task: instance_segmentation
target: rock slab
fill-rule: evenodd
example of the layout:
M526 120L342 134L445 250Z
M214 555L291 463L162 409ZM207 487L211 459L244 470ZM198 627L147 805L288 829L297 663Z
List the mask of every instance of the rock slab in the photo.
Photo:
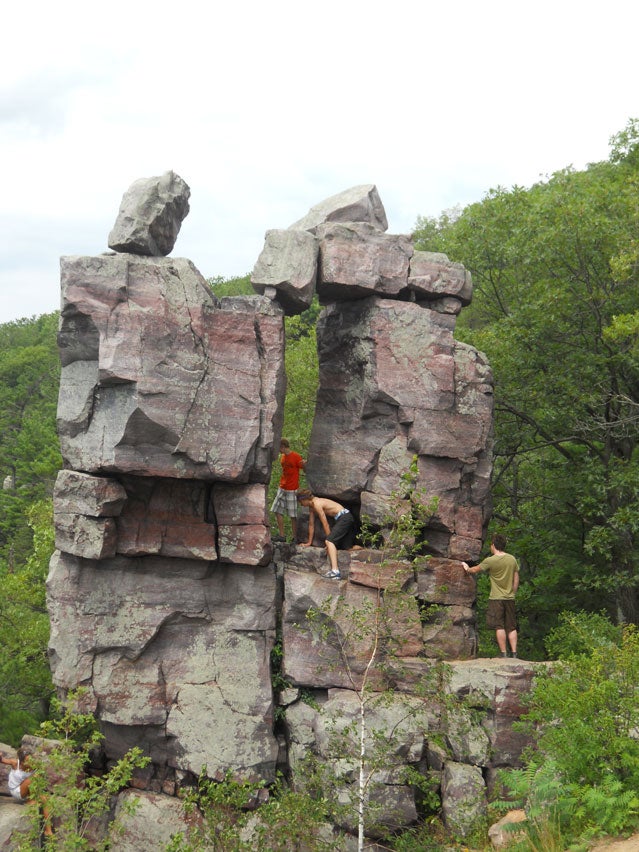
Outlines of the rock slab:
M124 194L114 227L109 235L108 246L115 251L147 256L167 256L173 249L183 221L189 211L190 189L183 179L172 171L168 171L160 176L136 180Z

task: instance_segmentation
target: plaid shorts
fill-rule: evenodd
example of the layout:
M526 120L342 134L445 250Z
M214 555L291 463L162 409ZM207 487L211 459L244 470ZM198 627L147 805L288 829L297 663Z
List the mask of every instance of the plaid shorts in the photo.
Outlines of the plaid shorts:
M271 512L278 514L286 515L293 518L297 518L297 490L290 491L278 488L276 496L271 507Z

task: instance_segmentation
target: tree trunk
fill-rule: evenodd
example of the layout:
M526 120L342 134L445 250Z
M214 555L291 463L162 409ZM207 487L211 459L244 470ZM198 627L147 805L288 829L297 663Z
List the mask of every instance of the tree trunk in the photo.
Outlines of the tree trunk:
M625 586L618 589L616 593L617 615L617 619L618 623L639 624L639 590L636 586L630 587Z

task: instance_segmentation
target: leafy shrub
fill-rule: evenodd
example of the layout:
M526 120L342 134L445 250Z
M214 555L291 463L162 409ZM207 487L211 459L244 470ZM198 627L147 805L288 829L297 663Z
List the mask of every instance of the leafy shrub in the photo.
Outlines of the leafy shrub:
M578 612L562 612L559 617L559 623L557 627L550 631L545 640L545 645L550 659L566 659L575 654L588 654L595 648L605 648L620 644L622 636L622 628L612 624L605 614L599 613L580 611Z
M503 773L506 784L514 794L522 799L533 822L551 816L568 839L587 838L601 833L614 834L632 830L639 826L639 701L639 634L634 624L623 628L620 644L601 643L588 654L575 655L539 671L522 727L537 740L525 756L526 768Z
M68 695L66 702L52 701L55 718L41 725L41 734L49 739L48 746L41 754L35 754L31 762L35 768L35 775L30 790L33 801L32 811L33 817L30 832L19 842L19 852L39 848L40 826L39 808L43 807L55 831L44 848L78 852L82 850L107 850L120 827L113 821L106 825L114 796L129 783L136 768L145 766L150 761L139 748L133 748L111 767L109 771L98 776L86 775L92 751L98 747L102 739L94 716L76 712L76 706L82 695L82 689Z

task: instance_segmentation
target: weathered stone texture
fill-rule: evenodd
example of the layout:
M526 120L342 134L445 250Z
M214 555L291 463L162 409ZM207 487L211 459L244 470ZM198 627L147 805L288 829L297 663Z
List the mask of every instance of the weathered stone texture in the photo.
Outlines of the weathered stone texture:
M269 673L269 656L275 629L275 587L269 568L216 568L201 560L118 557L98 563L59 553L52 559L47 585L51 616L50 656L55 685L66 689L82 685L87 686L86 704L106 723L136 729L141 725L157 728L154 761L198 774L205 763L212 775L231 769L247 774L274 773L277 745L272 733L272 697ZM211 718L226 733L218 739L209 736Z
M523 733L514 731L512 725L526 710L524 699L531 689L536 665L518 660L488 659L475 659L464 661L450 661L451 678L449 688L452 695L465 699L470 706L475 706L485 713L482 724L490 739L490 759L487 765L492 768L504 766L517 766L528 740Z
M62 364L58 425L62 453L67 467L87 472L115 471L146 476L268 482L274 440L281 423L280 404L284 386L282 314L267 298L236 300L221 308L200 274L188 261L118 256L90 258L68 257L62 260L62 306L59 338Z
M480 828L487 815L487 802L485 796L485 789L481 768L463 763L447 762L443 775L442 786L442 811L446 826L454 833L463 837Z
M115 224L109 236L108 243L109 247L116 251L149 256L165 256L171 252L175 244L183 220L189 212L190 189L183 179L173 172L169 171L158 177L143 178L134 182L124 194Z
M459 300L461 306L469 304L472 297L472 282L470 273L460 263L452 263L446 254L421 251L415 251L412 255L408 280L408 287L416 296L418 300L425 299L434 301L452 297Z
M387 235L367 224L351 223L344 224L328 223L318 227L320 272L318 279L318 295L322 303L365 298L374 294L382 296L395 297L407 289L409 262L414 250L409 237L402 235Z
M409 825L417 819L414 789L403 780L403 769L408 766L417 768L421 762L429 730L437 731L439 727L436 714L423 700L399 696L397 700L371 704L367 711L367 729L369 733L365 743L366 752L379 763L381 743L385 737L388 746L383 752L384 769L373 772L370 783L376 821L385 826ZM299 773L301 785L304 777L304 760L311 755L327 761L332 755L336 738L342 743L340 761L332 758L340 800L345 803L354 797L357 780L359 745L352 735L360 710L358 699L351 690L329 689L325 703L314 707L298 702L287 709L287 718L290 740L290 760L293 771ZM344 815L341 826L352 832L358 831L352 816ZM378 836L373 826L367 826L372 836Z
M139 744L153 762L134 777L143 813L125 826L118 852L163 841L184 824L178 808L163 806L159 792L173 795L206 768L207 776L274 779L278 765L302 773L305 754L331 760L331 738L358 718L358 689L372 687L367 748L382 731L390 731L387 765L375 773L371 796L382 805L382 824L406 826L419 818L413 791L400 774L409 765L441 784L443 811L450 826L463 835L485 811L487 784L501 765L517 765L525 740L512 731L534 668L518 661L478 661L474 580L462 572L460 561L478 557L490 511L492 376L483 354L453 338L457 314L473 295L470 274L446 255L415 251L409 236L387 234L387 217L374 184L355 187L318 205L287 230L270 230L251 279L260 296L216 298L198 270L186 259L167 259L188 208L188 187L170 173L130 187L108 243L119 254L61 259L62 301L59 341L62 369L57 423L64 462L54 493L56 546L46 587L51 621L50 657L55 685L62 691L85 686L84 706L100 719L108 760ZM319 524L313 547L271 546L266 494L282 427L284 399L284 316L306 311L316 292L325 306L317 328L320 377L306 476L315 493L336 498L384 531L401 475L416 461L419 488L437 501L425 528L429 561L414 565L372 549L338 553L342 581L325 580L326 554ZM354 791L357 766L348 749L335 764L342 802ZM281 674L290 685L274 697L269 664L281 618ZM371 667L372 633L353 626L376 616L380 601L383 613ZM286 731L274 732L274 698L286 713ZM440 699L446 690L472 707L455 711ZM399 695L397 701L374 703L388 686ZM355 821L346 816L340 826L352 834ZM312 708L300 699L308 692L317 700ZM153 821L152 838L140 826ZM308 528L302 512L300 535Z
M310 306L315 292L318 256L318 240L306 231L284 230L270 230L266 232L265 245L256 263L251 278L253 288L262 295L271 291L289 316L302 312Z
M127 790L119 796L115 816L122 829L108 845L112 852L139 852L144 849L162 849L168 846L173 836L186 835L190 820L186 820L183 803L177 799L171 800L164 796L152 793L132 790Z
M158 555L191 559L215 560L219 557L216 543L217 529L210 501L210 488L202 481L159 479L127 476L122 478L128 492L128 499L117 521L117 553L128 556Z
M91 517L115 517L119 515L127 498L127 493L120 483L112 478L104 477L98 477L76 471L62 470L58 472L53 495L56 511L60 513L79 514Z
M353 187L326 199L313 207L306 216L291 225L291 229L310 231L314 234L318 226L326 222L360 222L367 223L380 230L385 231L388 226L386 214L375 184L366 184Z
M468 559L478 556L489 513L488 490L492 433L492 378L484 358L475 350L453 339L454 317L430 311L414 303L372 297L361 301L329 304L318 322L318 347L320 363L320 382L306 475L316 493L330 495L347 502L360 501L361 512L380 524L388 508L388 494L399 485L399 475L407 469L414 454L419 456L420 486L440 502L427 530L441 533L431 550L438 555Z

